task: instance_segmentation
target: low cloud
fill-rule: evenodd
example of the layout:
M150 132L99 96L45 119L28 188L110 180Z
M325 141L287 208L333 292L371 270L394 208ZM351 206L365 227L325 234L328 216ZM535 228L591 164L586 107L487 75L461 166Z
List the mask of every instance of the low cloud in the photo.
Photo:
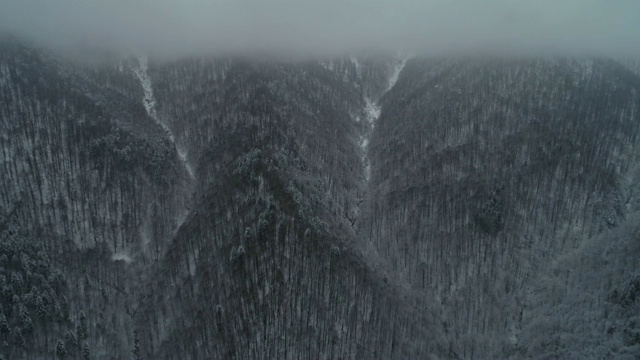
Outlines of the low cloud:
M565 53L581 53L622 56L640 56L640 1L636 0L484 0L190 0L3 0L0 6L0 30L20 34L54 46L71 46L78 44L139 50L168 55L186 55L191 53L241 51L285 51L315 54L327 54L376 48L415 52L436 53L455 51L519 51Z

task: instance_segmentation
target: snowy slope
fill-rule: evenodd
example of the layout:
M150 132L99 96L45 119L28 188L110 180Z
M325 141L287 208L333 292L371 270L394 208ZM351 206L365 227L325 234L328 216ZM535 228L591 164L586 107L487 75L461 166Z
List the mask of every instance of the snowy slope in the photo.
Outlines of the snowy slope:
M191 165L188 161L186 150L178 145L175 140L175 137L171 130L168 126L161 122L157 115L155 107L157 102L153 93L153 86L152 81L148 73L148 60L146 56L138 56L138 67L133 69L133 71L140 82L144 92L143 104L148 114L165 132L171 141L175 146L181 162L187 171L191 178L195 178L195 174Z
M367 155L367 153L370 135L374 128L377 121L381 114L381 107L377 100L375 100L366 95L364 99L365 105L364 111L366 119L370 126L370 130L360 138L360 145L364 154L363 159L365 178L368 181L370 177L370 164ZM388 88L380 95L380 99L390 90L394 87L398 80L400 73L404 68L408 59L408 56L398 56L394 61L394 66L388 80ZM360 68L358 60L354 58L352 60L356 65L356 69Z
M393 69L393 71L390 77L389 78L389 85L387 91L394 87L398 80L399 76L401 72L404 68L408 59L408 56L400 56L396 59L396 63Z

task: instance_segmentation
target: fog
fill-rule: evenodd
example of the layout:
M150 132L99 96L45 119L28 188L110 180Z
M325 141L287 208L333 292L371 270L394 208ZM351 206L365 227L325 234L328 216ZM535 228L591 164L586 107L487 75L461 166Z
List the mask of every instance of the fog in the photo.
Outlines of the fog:
M599 55L640 56L640 1L636 0L456 0L171 0L1 0L0 5L0 31L13 33L53 46L85 46L144 51L162 55L183 55L206 52L251 51L295 52L305 54L329 54L360 51L374 48L433 54L452 52L494 51L570 53L585 53Z

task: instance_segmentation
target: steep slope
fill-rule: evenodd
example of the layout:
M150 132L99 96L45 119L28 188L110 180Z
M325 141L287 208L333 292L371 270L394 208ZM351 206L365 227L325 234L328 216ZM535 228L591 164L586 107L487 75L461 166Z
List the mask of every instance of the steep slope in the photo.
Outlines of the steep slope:
M2 162L4 174L0 188L4 212L14 211L24 224L34 224L56 234L63 234L81 248L89 248L98 243L106 243L114 252L134 250L140 243L134 237L151 212L180 207L182 171L176 171L175 152L161 130L146 114L137 93L130 96L105 88L96 72L103 72L107 69L92 70L73 67L59 62L52 56L12 42L4 42L2 54ZM115 78L134 88L127 74L110 70L110 80ZM168 238L173 229L160 226L154 236ZM155 206L157 192L165 194ZM171 209L165 218L172 218Z
M640 267L640 234L638 212L628 214L628 220L617 227L585 241L580 246L561 255L550 264L548 270L533 282L526 294L527 300L523 315L518 351L514 353L513 358L560 359L636 359L640 353L640 275L638 271Z
M533 59L405 59L382 54L295 63L239 58L202 58L165 62L117 56L88 65L69 62L10 38L0 41L0 340L7 343L0 350L4 358L191 358L361 358L365 359L632 358L638 355L638 213L640 206L639 130L640 77L609 60Z
M176 146L175 141L175 137L172 132L158 117L156 111L156 104L157 102L154 95L152 82L148 73L148 58L145 56L138 56L138 66L132 70L140 82L144 93L143 103L148 114L166 133L170 141L176 148L181 161L191 178L195 178L194 172L190 164L187 159L187 155L181 146Z
M394 60L394 64L392 72L388 75L388 86L374 101L370 96L372 95L365 93L364 97L365 105L365 117L369 127L368 131L361 137L360 144L365 154L368 152L368 146L372 132L379 117L380 117L381 109L378 103L379 99L396 84L400 73L406 64L407 57L399 57ZM369 182L371 171L370 163L367 154L362 158L365 165L365 180Z
M358 148L360 126L350 115L363 110L363 100L354 86L348 86L332 73L315 64L277 64L219 60L170 64L156 69L159 98L163 111L172 111L171 118L182 119L182 124L173 124L181 136L190 136L191 151L200 154L197 172L209 181L202 186L201 200L176 237L174 244L161 267L163 275L153 289L162 288L164 292L150 291L146 304L147 312L140 320L141 346L143 356L176 358L188 353L191 358L413 358L443 351L436 335L441 327L424 296L402 297L411 294L386 278L386 269L373 263L354 242L355 234L348 218L362 188L362 166ZM179 83L189 82L192 93L185 94ZM192 131L191 124L198 124L200 131Z
M68 311L55 327L34 322L34 329L25 340L24 347L34 356L51 358L58 339L78 338L78 332L64 333L83 318L87 328L87 346L92 356L107 357L125 353L132 347L124 335L131 321L129 309L136 307L136 283L145 276L146 263L161 258L172 237L188 198L184 191L186 176L172 145L164 133L145 112L141 99L143 93L138 82L126 71L113 67L87 68L60 61L50 53L42 52L13 39L0 41L0 146L2 153L0 161L0 229L15 229L4 233L1 238L13 248L21 241L39 243L62 274ZM10 282L2 307L7 316L29 302L29 297L14 296L22 290ZM20 347L14 347L16 328L4 340L12 346L3 353L10 358L22 357ZM47 293L46 282L26 279L25 286L33 286L37 293ZM79 353L83 345L81 340L78 346L68 346L70 356ZM7 279L11 279L11 271L4 268Z
M529 306L527 288L559 255L577 247L589 238L624 221L626 196L625 179L637 177L640 79L610 60L580 61L560 59L535 60L459 59L410 60L395 87L382 99L382 112L370 143L372 166L369 213L363 226L363 236L390 260L393 269L416 288L433 288L445 312L448 336L455 352L462 358L499 358L525 344L518 337L523 314Z

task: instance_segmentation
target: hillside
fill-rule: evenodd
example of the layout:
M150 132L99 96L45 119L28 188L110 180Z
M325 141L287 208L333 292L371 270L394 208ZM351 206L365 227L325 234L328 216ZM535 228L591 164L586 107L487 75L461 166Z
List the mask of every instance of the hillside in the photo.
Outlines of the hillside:
M372 181L370 187L370 215L361 232L381 254L387 256L393 269L415 287L433 289L444 310L453 347L462 358L488 358L505 357L513 352L515 357L556 354L561 358L574 357L563 351L563 346L574 349L571 343L546 345L533 350L528 342L549 332L529 333L527 340L520 337L521 329L555 307L534 302L546 297L530 292L543 276L556 277L549 268L565 260L592 239L621 226L634 226L630 219L638 209L638 102L639 78L614 62L605 60L541 59L416 59L408 64L397 84L382 100L382 113L371 140ZM634 278L633 262L622 267L621 282ZM561 290L571 297L572 286L581 287L586 284L565 282ZM600 307L605 309L606 293L598 290ZM589 319L580 325L589 328L595 325L595 319ZM583 264L570 277L589 271ZM593 348L587 347L577 358L584 358ZM622 328L608 335L619 336Z
M295 62L241 57L193 58L165 61L139 56L114 56L91 62L75 62L7 37L0 42L0 270L0 336L3 358L241 358L483 359L492 358L632 358L640 353L638 307L640 151L640 77L621 64L608 59L531 58L406 58L383 54Z

